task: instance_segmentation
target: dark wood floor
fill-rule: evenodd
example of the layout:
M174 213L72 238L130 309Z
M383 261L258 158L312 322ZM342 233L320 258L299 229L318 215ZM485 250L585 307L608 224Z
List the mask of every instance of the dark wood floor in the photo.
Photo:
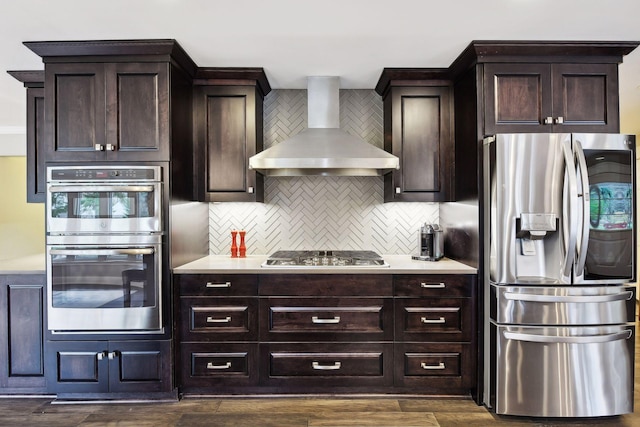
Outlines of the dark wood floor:
M409 399L375 398L360 399L328 398L280 398L184 399L178 402L155 403L99 404L52 404L51 399L37 398L0 398L0 426L40 426L44 427L97 426L128 426L135 427L152 426L156 427L173 426L195 427L206 426L275 426L279 427L396 426L466 426L565 426L640 426L640 411L627 415L615 417L569 420L561 419L532 419L497 416L476 405L469 399L441 399L431 398ZM636 409L639 402L636 398Z
M192 427L245 426L304 427L373 426L380 427L409 426L413 427L432 426L462 426L466 427L479 426L640 426L640 340L636 339L635 396L634 414L614 417L569 420L563 419L532 419L517 417L496 416L467 398L346 398L342 397L324 398L280 398L274 397L252 398L185 398L176 402L148 403L72 404L56 404L53 398L0 398L0 426L83 427L109 426L154 427L177 426Z

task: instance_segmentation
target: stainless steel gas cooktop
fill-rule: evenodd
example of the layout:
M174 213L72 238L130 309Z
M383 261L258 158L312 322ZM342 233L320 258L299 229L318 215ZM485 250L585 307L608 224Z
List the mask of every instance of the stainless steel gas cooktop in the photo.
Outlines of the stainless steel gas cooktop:
M262 267L390 267L380 255L373 251L353 251L331 250L310 250L308 251L278 251L269 256L266 261L262 264Z

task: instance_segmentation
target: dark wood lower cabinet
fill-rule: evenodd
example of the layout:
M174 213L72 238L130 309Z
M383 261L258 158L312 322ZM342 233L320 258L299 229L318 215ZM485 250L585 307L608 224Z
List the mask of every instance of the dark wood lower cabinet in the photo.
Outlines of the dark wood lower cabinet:
M0 275L0 350L0 394L7 394L42 393L46 391L45 367L45 344L43 329L43 320L46 315L46 308L44 291L46 279L44 274L36 275Z
M267 274L250 277L210 275L177 275L175 281L180 301L178 314L178 388L185 394L294 394L317 393L469 394L475 383L476 361L474 300L476 281L473 275L399 275ZM225 284L210 287L206 284Z
M276 387L284 391L322 392L329 389L333 392L347 392L365 388L388 387L393 385L393 343L345 343L308 342L304 343L275 343L261 344L260 355L260 374L261 384L267 387Z
M465 394L474 384L474 366L473 356L474 352L469 343L397 343L394 347L394 385L401 388L408 388L424 394L440 393L451 394Z
M171 358L171 341L50 341L47 356L48 392L77 394L124 393L147 393L168 392L172 391Z

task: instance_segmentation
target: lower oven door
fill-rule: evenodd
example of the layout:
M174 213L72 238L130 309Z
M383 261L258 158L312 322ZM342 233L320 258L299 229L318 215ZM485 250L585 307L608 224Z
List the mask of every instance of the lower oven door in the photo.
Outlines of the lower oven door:
M491 327L493 369L496 373L492 381L492 403L497 414L503 414L542 417L590 417L620 415L633 412L634 366L634 344L635 328L634 324L611 326L558 327L532 327L497 325L492 322Z
M140 331L159 332L162 326L161 299L161 244L158 242L98 245L62 244L47 244L47 286L48 308L48 329L55 333Z

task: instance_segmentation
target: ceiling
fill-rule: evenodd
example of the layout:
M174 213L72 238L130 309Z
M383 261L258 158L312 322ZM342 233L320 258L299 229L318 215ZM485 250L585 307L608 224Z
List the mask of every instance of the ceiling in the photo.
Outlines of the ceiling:
M175 38L199 66L220 67L264 67L272 88L305 88L307 75L340 75L342 88L374 88L383 67L447 67L472 40L640 40L640 1L559 0L325 0L313 2L297 0L112 0L99 2L83 0L15 0L0 2L0 134L23 133L25 122L25 92L21 84L3 71L43 69L41 59L23 45L22 41ZM620 70L622 110L640 111L640 47L625 58Z

